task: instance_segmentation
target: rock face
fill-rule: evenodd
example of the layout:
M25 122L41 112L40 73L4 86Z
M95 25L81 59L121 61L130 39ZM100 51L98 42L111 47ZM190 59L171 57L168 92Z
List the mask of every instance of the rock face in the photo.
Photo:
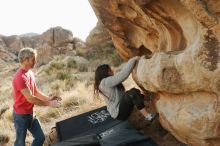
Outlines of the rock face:
M105 29L103 24L100 22L98 22L96 26L90 33L86 40L86 44L90 47L100 49L105 48L111 46L113 46L113 43L109 34L106 29Z
M111 64L111 65L115 66L119 66L123 61L117 52L117 51L112 41L110 34L109 34L107 29L105 29L104 25L100 22L98 22L93 30L92 29L86 39L86 43L87 49L85 55L82 55L85 57L96 62L94 67L91 67L95 69L101 63ZM108 60L107 62L103 62L103 60ZM85 50L84 48L83 50Z
M117 0L89 0L97 16L111 35L113 42L121 56L126 59L136 55L142 56L139 61L133 74L134 78L138 85L144 89L152 91L157 93L157 100L155 103L156 108L160 115L160 124L180 141L188 145L199 146L220 146L220 42L220 26L219 22L220 18L220 1L216 0L205 0L201 1L193 0Z
M55 27L57 28L52 28L48 30L41 35L41 38L51 45L52 46L60 46L67 43L71 43L73 39L73 36L71 31L67 30L64 29L60 27Z
M8 62L13 61L17 59L17 54L21 48L26 47L31 47L38 50L38 56L41 56L38 60L39 63L45 63L52 58L53 55L64 54L67 52L74 50L76 45L80 42L80 44L85 46L85 43L76 38L74 38L72 32L61 27L53 27L55 28L51 28L40 35L32 33L27 34L19 36L18 35L8 36L0 36L0 62Z

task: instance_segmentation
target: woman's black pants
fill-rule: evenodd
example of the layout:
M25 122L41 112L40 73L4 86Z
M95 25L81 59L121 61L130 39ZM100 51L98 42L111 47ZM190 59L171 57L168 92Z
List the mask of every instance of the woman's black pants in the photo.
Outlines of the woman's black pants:
M124 121L125 120L129 117L133 110L134 106L136 106L138 110L140 110L144 108L145 107L144 102L144 95L142 94L141 93L139 89L133 88L125 92L125 95L123 97L121 102L119 106L119 113L116 119Z

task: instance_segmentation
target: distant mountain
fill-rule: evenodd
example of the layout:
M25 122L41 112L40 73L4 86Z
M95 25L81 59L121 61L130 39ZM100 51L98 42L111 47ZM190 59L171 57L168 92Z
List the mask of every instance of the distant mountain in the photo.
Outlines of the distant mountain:
M39 34L31 32L30 33L26 33L18 36L22 37L31 37L39 35Z

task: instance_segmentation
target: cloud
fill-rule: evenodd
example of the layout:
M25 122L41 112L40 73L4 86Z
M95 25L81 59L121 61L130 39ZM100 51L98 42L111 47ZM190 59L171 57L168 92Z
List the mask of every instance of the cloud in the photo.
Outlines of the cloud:
M0 10L1 26L0 24L0 34L7 35L11 35L15 34L18 35L30 32L41 33L45 31L51 27L60 26L73 32L73 35L82 39L85 40L91 30L96 25L97 19L88 1L89 0L4 0L1 1Z

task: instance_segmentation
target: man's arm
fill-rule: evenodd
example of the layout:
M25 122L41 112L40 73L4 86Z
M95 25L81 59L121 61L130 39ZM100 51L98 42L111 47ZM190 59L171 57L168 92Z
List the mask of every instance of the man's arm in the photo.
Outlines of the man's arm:
M21 92L26 98L28 101L28 102L32 103L36 105L43 106L49 106L50 104L51 103L47 100L48 101L43 101L39 99L35 96L33 96L28 88L24 88L26 89L22 89Z
M44 95L37 87L35 91L36 91L36 98L37 98L43 101L48 101L52 99L52 97L49 97L45 95Z
M36 87L35 89L36 93L36 97L41 100L46 101L53 100L57 99L55 100L61 101L62 99L62 98L58 96L54 96L50 97L47 96L43 93Z

